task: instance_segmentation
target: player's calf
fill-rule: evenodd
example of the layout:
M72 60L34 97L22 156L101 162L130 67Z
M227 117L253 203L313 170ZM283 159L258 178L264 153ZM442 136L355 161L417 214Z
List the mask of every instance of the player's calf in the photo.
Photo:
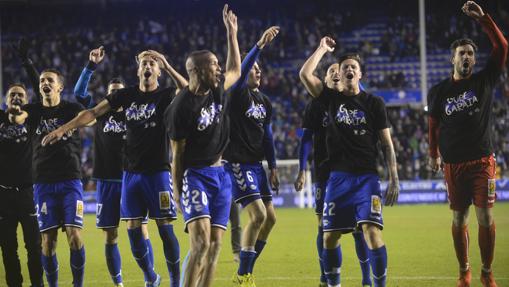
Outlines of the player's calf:
M367 245L368 245L370 262L373 276L373 282L375 287L382 286L386 286L387 268L387 252L386 248L382 239L382 233L380 227L374 224L370 223L366 223L362 225L362 226Z

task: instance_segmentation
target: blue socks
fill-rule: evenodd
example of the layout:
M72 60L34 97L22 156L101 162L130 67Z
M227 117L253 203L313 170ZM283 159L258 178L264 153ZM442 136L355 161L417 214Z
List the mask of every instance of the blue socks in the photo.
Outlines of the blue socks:
M362 284L365 285L370 285L371 287L370 271L368 251L368 248L365 241L364 236L362 232L353 232L352 234L354 238L355 242L355 246L357 255L360 265L362 273Z
M326 282L325 273L324 273L323 254L323 227L321 226L318 227L318 232L316 242L319 260L320 272L321 270L320 282Z
M145 281L152 282L157 279L157 276L153 269L153 265L150 261L148 247L144 238L143 237L141 227L132 229L128 229L128 235L130 240L131 250L134 257L137 263L142 270L145 277Z
M370 263L371 265L373 275L374 287L382 287L386 286L387 264L387 254L386 247L384 246L377 249L369 250Z
M117 284L122 282L121 269L121 257L119 251L118 246L115 242L115 244L105 244L105 254L107 266L111 277L114 283Z
M268 241L261 240L257 240L255 244L255 248L256 256L255 261L259 256L264 248L267 242Z
M179 267L180 259L180 249L178 241L174 233L172 225L162 225L158 227L160 236L163 242L163 246L168 270L171 280L171 287L179 287L180 271L180 265Z
M146 241L144 242L146 242L149 254L148 254L150 262L151 262L152 266L154 266L154 258L153 251L150 239L148 238L144 240Z
M58 270L59 268L57 259L56 254L51 256L47 256L41 255L41 262L45 271L46 276L49 287L56 287L58 284Z
M84 273L85 267L85 249L83 246L81 249L77 250L70 250L70 263L73 279L73 286L75 287L79 287L83 286Z
M326 279L327 277L327 282L329 286L340 286L340 271L342 260L341 245L336 248L332 249L323 249L323 258L325 273Z
M240 255L240 261L238 270L237 274L240 275L244 275L252 272L254 265L255 260L258 254L254 251L249 251L241 250Z

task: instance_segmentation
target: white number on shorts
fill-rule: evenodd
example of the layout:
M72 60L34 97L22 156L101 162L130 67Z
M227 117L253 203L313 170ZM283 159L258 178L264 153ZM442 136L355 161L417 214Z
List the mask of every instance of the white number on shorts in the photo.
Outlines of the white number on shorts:
M198 198L200 195L201 194L199 190L193 190L192 193L192 203L195 204L199 204L200 202L199 203Z
M47 207L46 202L43 202L42 207L41 205L40 213L47 214Z
M202 202L204 205L208 205L208 200L207 196L205 192L203 192L202 195Z
M325 203L324 206L323 215L326 216L331 216L335 215L334 208L335 210L335 204L334 202L330 202L329 204Z
M253 182L254 182L254 180L252 176L252 172L250 171L246 171L246 174L248 181Z

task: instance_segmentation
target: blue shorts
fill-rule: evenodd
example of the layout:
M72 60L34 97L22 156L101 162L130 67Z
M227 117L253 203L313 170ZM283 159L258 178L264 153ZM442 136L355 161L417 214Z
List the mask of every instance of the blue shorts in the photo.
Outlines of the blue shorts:
M265 202L272 201L272 194L270 190L266 173L261 163L249 164L227 163L225 167L230 177L232 184L232 192L233 198L236 203L240 203L244 207L256 200L261 199Z
M332 171L327 186L327 191L325 198L323 213L323 231L343 231L345 232L352 231L361 224L366 223L371 223L376 225L383 229L382 208L382 200L379 177L375 174L355 174L343 172Z
M222 166L218 167L188 168L184 171L183 183L183 191L180 198L186 229L188 223L194 220L202 218L210 218L212 227L218 227L226 230L229 217L231 202L231 182L229 177Z
M161 171L148 174L135 173L124 171L122 180L121 203L121 220L138 219L142 219L146 217L148 212L148 217L152 219L176 219L176 208L173 196L171 177L168 171Z
M315 213L318 215L322 215L323 211L324 204L324 200L326 193L327 181L323 181L325 182L315 182L313 185L313 189L315 201Z
M83 187L80 179L73 179L56 183L47 184L45 183L38 183L34 184L34 194L38 219L39 227L40 231L42 232L63 226L83 227L83 214L84 210L83 197Z
M120 207L121 197L122 183L120 182L109 180L99 180L99 178L96 182L96 186L97 190L96 195L96 227L101 229L112 228L116 228L119 226L120 216ZM143 223L148 223L148 217L145 217Z

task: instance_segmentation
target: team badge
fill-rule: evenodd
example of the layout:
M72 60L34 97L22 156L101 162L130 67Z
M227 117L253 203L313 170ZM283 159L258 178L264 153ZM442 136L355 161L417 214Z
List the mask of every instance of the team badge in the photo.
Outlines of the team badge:
M159 192L159 203L160 209L170 209L170 192L168 191L161 191L163 192Z
M372 195L371 198L371 213L376 214L381 214L382 212L382 205L380 197L376 195Z
M76 216L82 218L84 213L84 208L83 201L79 200L77 200L76 203Z
M494 197L496 192L496 180L494 179L488 179L488 197Z

